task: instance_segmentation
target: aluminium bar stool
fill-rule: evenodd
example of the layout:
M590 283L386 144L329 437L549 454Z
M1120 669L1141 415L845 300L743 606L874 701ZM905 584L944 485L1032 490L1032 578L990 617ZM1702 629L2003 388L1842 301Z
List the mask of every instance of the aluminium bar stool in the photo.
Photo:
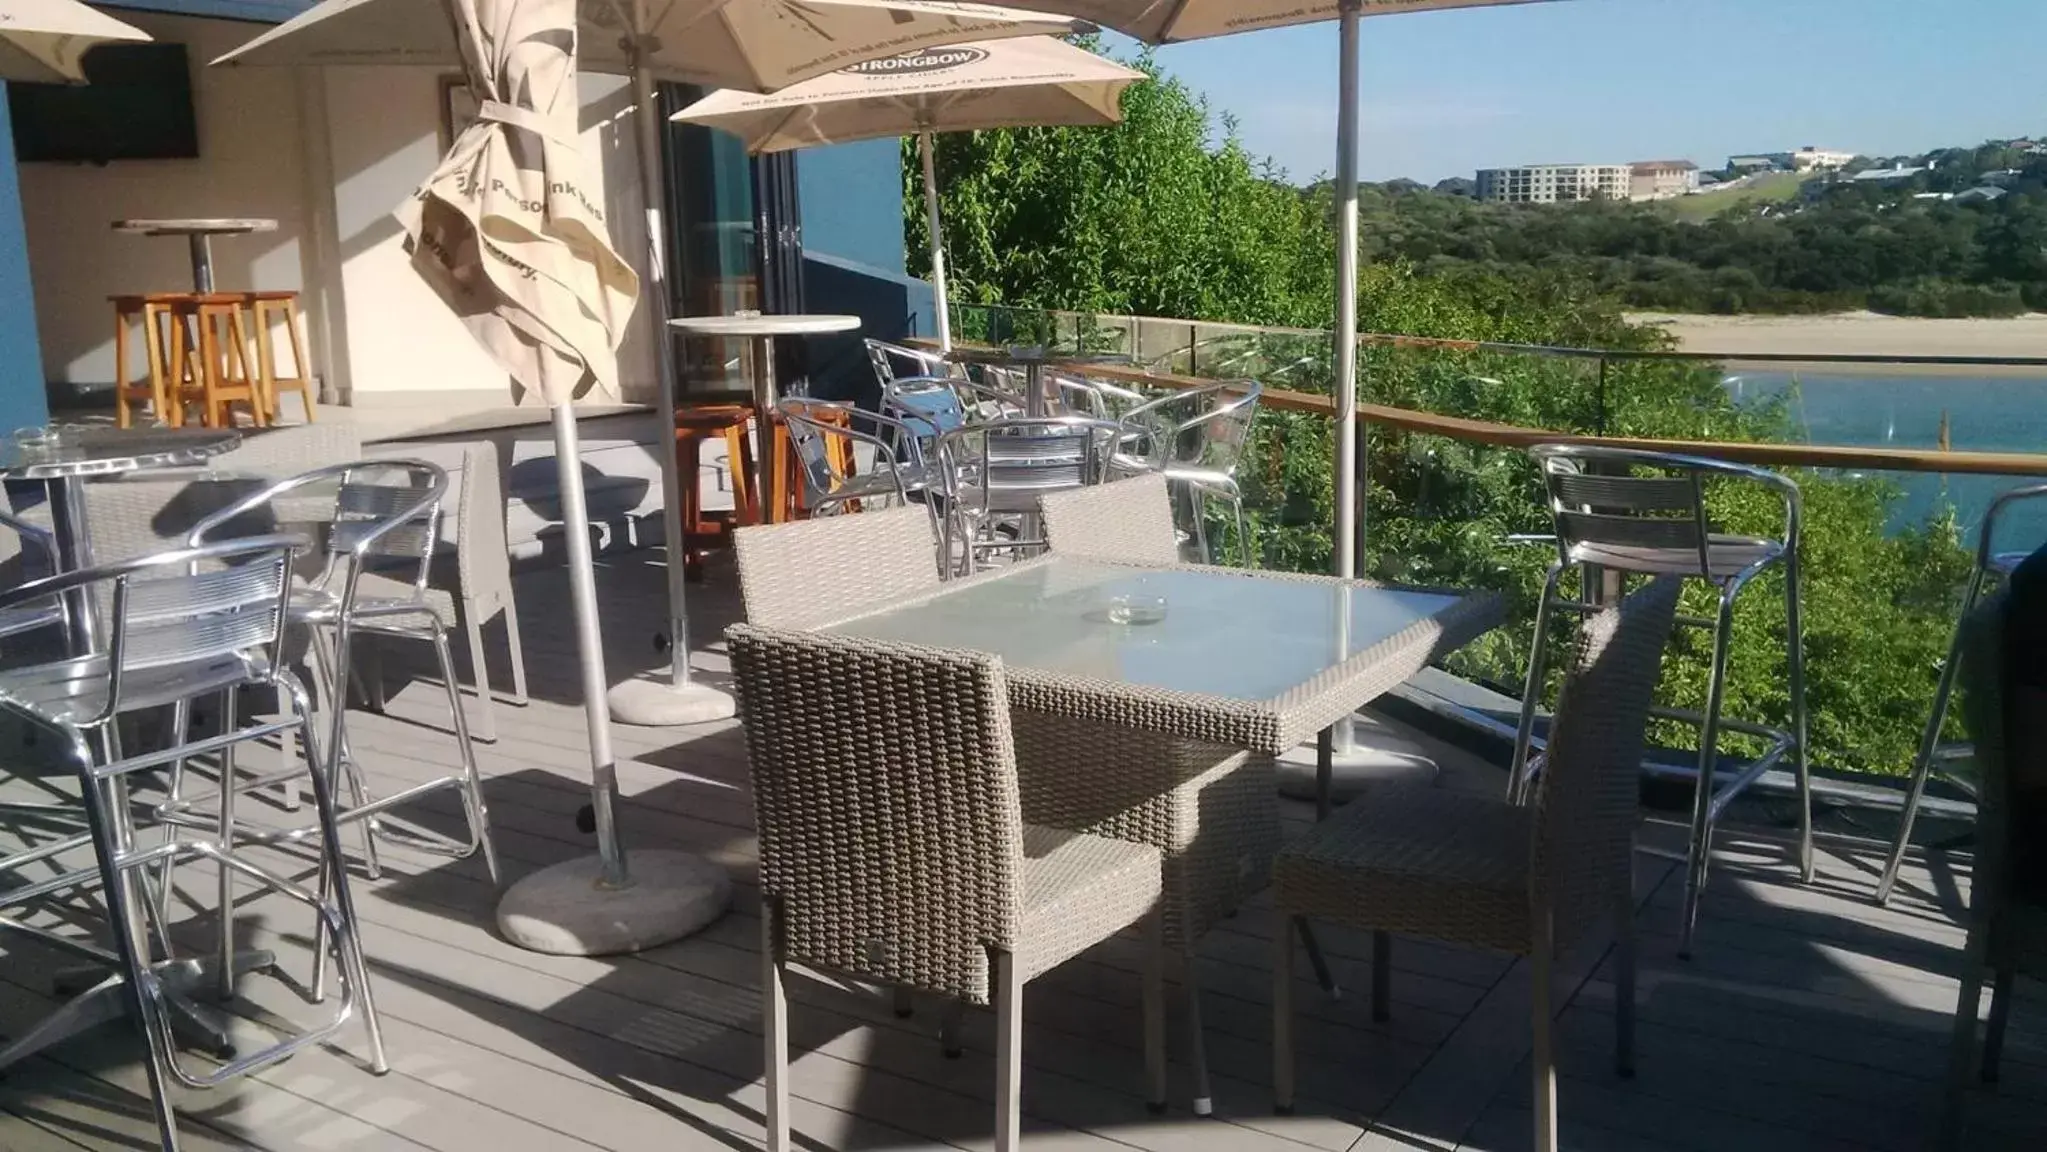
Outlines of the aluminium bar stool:
M1252 430L1263 385L1251 380L1230 380L1163 395L1121 415L1122 423L1144 432L1128 441L1116 465L1161 472L1190 517L1192 538L1205 563L1216 563L1207 532L1206 502L1212 498L1227 504L1233 517L1241 560L1245 567L1256 567L1257 558L1236 476ZM1142 452L1131 451L1139 441L1149 444Z
M1541 445L1530 449L1544 482L1555 523L1559 558L1550 568L1540 597L1509 781L1509 799L1524 801L1529 792L1535 719L1545 681L1543 649L1553 611L1587 613L1598 608L1558 594L1565 571L1591 565L1625 575L1671 575L1702 581L1717 592L1718 612L1710 620L1679 615L1679 624L1709 630L1713 638L1705 708L1699 712L1656 708L1654 715L1696 725L1700 733L1696 769L1658 768L1692 780L1695 792L1688 840L1679 955L1690 956L1700 894L1708 875L1713 834L1728 805L1767 771L1788 759L1794 764L1800 812L1797 857L1802 879L1810 884L1815 870L1799 592L1800 493L1794 481L1769 471L1710 459L1586 445ZM1780 565L1784 573L1790 729L1785 730L1721 716L1735 599L1757 576ZM1704 496L1709 481L1752 484L1778 496L1783 506L1782 533L1778 538L1738 536L1713 531ZM1722 729L1764 740L1763 753L1725 779L1720 776L1718 745Z
M946 503L942 549L947 558L956 558L963 574L978 570L990 553L1030 554L1043 549L1042 533L1037 529L1039 497L1103 483L1129 428L1121 423L1074 416L1055 416L970 423L939 435L936 446L939 486Z
M364 869L374 879L382 874L376 847L379 837L448 856L465 857L481 850L493 884L500 881L499 862L489 834L488 816L445 625L426 593L447 481L445 470L425 460L391 459L330 465L276 482L206 517L191 529L189 539L198 544L246 517L289 503L297 519L306 505L331 502L321 571L309 581L295 583L287 609L290 625L306 629L325 710L326 740L349 798L337 815L341 825L360 824ZM381 796L373 795L348 740L346 695L354 641L364 635L419 640L432 644L447 694L460 770ZM384 812L442 788L459 792L468 826L467 839L453 839L425 829L392 827ZM192 800L179 794L176 779L162 819L176 824L190 821ZM290 770L238 782L235 790L249 791L276 786L297 772ZM263 833L268 841L296 841L314 833L314 828L300 827Z
M1980 528L1975 566L1963 597L1953 637L1937 683L1932 709L1915 758L1901 814L1899 829L1875 891L1875 903L1886 906L1895 887L1929 777L1940 770L1940 762L1972 756L1972 747L1943 745L1940 735L1946 720L1962 654L1964 624L1983 597L2002 585L2029 553L1996 550L1996 528L2002 516L2014 505L2047 497L2047 484L2012 489L1998 495L1987 509Z
M41 932L38 937L113 968L115 974L71 1001L0 1053L0 1067L91 1025L129 1014L140 1025L146 1045L145 1065L161 1147L169 1152L178 1146L171 1082L203 1090L257 1071L332 1037L360 1012L366 1028L372 1072L388 1070L340 850L331 780L305 691L281 661L291 560L303 537L269 535L185 548L45 578L0 593L0 611L82 592L84 604L109 603L104 649L0 673L0 709L52 734L77 779L95 865L9 886L0 897L7 908L96 887L104 896L112 948ZM192 1067L171 1038L173 1027L193 1018L184 994L206 984L229 999L241 970L275 962L266 954L236 954L233 911L238 877L305 904L316 913L320 954L332 950L342 974L342 996L325 1022L244 1054L225 1053L212 1068ZM318 893L242 855L247 840L233 810L234 790L222 790L204 833L189 832L147 848L137 846L127 786L136 773L203 757L218 757L223 775L232 776L235 747L288 734L301 738L312 788L321 875ZM209 960L151 957L150 927L170 946L163 921L152 923L141 874L193 857L211 861L219 873L218 954ZM219 734L191 740L182 729L168 745L136 754L123 753L116 721L130 713L253 689L275 693L282 718L240 726L226 719ZM8 928L27 927L9 916Z

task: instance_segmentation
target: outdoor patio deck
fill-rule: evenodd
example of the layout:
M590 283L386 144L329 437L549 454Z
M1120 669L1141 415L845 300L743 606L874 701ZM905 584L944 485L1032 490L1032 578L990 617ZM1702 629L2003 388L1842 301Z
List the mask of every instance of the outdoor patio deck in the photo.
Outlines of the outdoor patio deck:
M390 850L385 878L355 885L394 1071L380 1079L361 1069L361 1029L231 1088L182 1096L186 1148L660 1151L754 1147L760 1140L757 909L743 747L736 724L700 730L617 730L629 843L697 849L734 869L736 909L697 938L629 958L571 959L528 954L497 939L482 864ZM1919 1148L1939 1098L1961 935L1955 920L1967 875L1917 865L1889 911L1868 904L1874 860L1827 852L1817 887L1796 886L1776 847L1730 843L1706 901L1697 959L1675 958L1676 869L1645 855L1637 868L1643 948L1638 1078L1620 1082L1609 1068L1613 993L1603 944L1581 947L1564 967L1561 1110L1565 1146L1575 1149ZM1327 931L1347 996L1333 1004L1308 985L1299 996L1302 1097L1296 1117L1270 1115L1268 982L1272 915L1254 905L1205 941L1206 1016L1219 1115L1193 1119L1176 1065L1173 1112L1153 1119L1141 1105L1135 943L1118 941L1033 984L1026 998L1025 1139L1037 1150L1136 1147L1161 1152L1526 1147L1529 1128L1525 970L1495 957L1419 944L1396 946L1392 1021L1369 1021L1366 939ZM873 994L801 979L792 995L794 1121L802 1148L988 1147L992 1082L989 1018L969 1013L964 1059L941 1058L932 1010L901 1021ZM500 742L481 751L498 844L511 874L589 850L572 821L587 779L564 580L552 570L521 577L519 596L536 699L526 711L499 707ZM22 1067L0 1084L0 1150L153 1148L132 1035L109 1028ZM2023 984L1998 1092L1975 1096L1971 1147L2040 1149L2047 1140L2047 995ZM376 780L424 777L452 759L436 685L417 681L395 697L388 715L356 718L353 743ZM648 637L660 616L661 571L638 554L601 572L612 676L659 662ZM0 963L0 1030L16 1031L48 1008L48 955L25 947ZM280 951L286 973L305 978L311 918L273 897L248 942ZM720 560L693 606L700 644L715 640L735 602ZM283 984L259 977L245 983L243 1014L307 1012ZM1447 787L1497 788L1499 772L1448 750ZM451 832L459 823L452 793L416 815ZM212 877L193 867L184 880L210 893ZM715 676L722 658L706 651L699 663Z

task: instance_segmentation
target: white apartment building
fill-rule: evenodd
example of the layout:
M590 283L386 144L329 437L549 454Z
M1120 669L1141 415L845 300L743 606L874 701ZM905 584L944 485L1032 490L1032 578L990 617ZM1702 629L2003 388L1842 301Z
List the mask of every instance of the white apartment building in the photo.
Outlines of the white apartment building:
M1632 164L1629 199L1636 201L1658 200L1678 197L1699 191L1699 170L1696 164L1688 160L1652 160Z
M1476 197L1481 200L1514 203L1554 203L1602 199L1625 200L1630 198L1633 173L1630 165L1536 165L1530 166L1478 170L1476 176Z
M1807 146L1791 154L1790 166L1793 171L1802 172L1818 170L1839 170L1857 158L1854 152L1828 151Z

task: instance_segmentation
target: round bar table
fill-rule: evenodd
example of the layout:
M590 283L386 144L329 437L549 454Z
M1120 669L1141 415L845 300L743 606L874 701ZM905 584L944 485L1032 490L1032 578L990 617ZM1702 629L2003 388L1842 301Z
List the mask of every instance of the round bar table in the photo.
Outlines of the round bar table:
M775 408L779 399L774 375L773 346L774 337L820 335L856 330L861 322L857 316L837 314L785 315L743 313L731 315L681 317L668 321L671 327L684 334L703 337L752 339L755 348L753 392L759 427L753 490L761 503L764 521L772 522L780 517L779 501L769 499L767 481L775 462L773 447Z
M194 290L202 294L215 291L210 244L211 237L218 235L244 235L278 230L278 220L258 218L201 218L197 219L132 219L115 221L112 226L118 232L154 237L183 236L188 239L192 268Z
M1044 417L1056 407L1056 402L1045 387L1045 369L1050 368L1084 368L1096 365L1128 365L1133 362L1131 356L1114 353L1062 353L1039 346L1013 346L1005 348L956 347L943 355L948 362L986 366L1023 368L1026 373L1028 414L1033 417Z
M43 481L47 486L58 572L79 571L95 564L85 488L87 479L150 469L195 466L240 444L239 432L213 429L121 429L88 426L51 429L32 439L24 432L0 441L0 481ZM96 965L80 974L59 972L56 982L59 994L79 993L32 1028L0 1047L0 1070L97 1025L121 1018L127 1010L122 976L105 974ZM97 600L87 588L66 596L67 642L74 657L100 652L103 640L97 621ZM224 1023L193 1011L185 1000L172 997L173 1026L212 1047L223 1048L230 1040ZM157 967L158 978L178 993L214 985L217 966L211 959L171 962ZM126 796L126 779L117 776L110 782L116 797L115 844L123 852L132 847L133 833ZM266 950L237 953L232 962L236 974L273 965L276 957ZM146 939L138 907L133 932Z
M0 441L0 480L46 482L59 571L69 572L91 567L95 563L84 488L88 479L150 469L195 466L238 445L242 437L235 431L213 429L119 429L89 426L54 429L40 440L18 436ZM72 647L77 652L97 651L98 640L92 596L80 592L71 603Z

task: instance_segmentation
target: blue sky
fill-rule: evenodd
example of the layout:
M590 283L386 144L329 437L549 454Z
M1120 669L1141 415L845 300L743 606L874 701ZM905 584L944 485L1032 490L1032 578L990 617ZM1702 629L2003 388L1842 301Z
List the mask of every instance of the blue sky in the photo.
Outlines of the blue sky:
M1468 177L1476 167L1542 162L1614 162L1682 156L1716 168L1733 152L1789 150L1804 145L1874 154L1902 153L2047 130L2047 0L1566 0L1562 2L1366 19L1362 28L1362 175L1365 179ZM1250 150L1279 160L1297 183L1333 169L1338 39L1334 23L1268 31L1165 47L1159 62L1238 120Z

